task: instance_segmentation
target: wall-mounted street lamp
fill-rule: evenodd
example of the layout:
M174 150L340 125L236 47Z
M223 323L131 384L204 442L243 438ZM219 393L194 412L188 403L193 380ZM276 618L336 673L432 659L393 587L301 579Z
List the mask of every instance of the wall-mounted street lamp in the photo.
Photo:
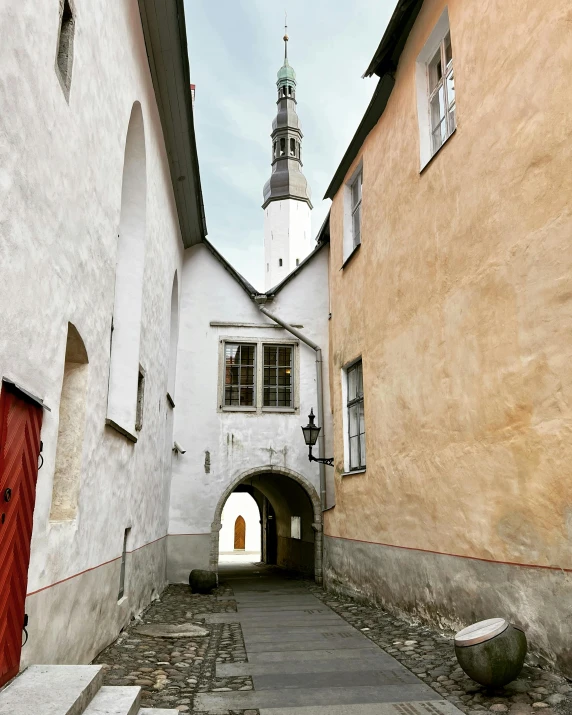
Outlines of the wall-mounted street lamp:
M309 422L307 426L301 428L303 432L305 442L309 449L309 461L312 461L325 464L329 466L333 466L334 458L317 458L312 455L312 447L315 445L322 427L314 425L315 416L312 408L309 416Z

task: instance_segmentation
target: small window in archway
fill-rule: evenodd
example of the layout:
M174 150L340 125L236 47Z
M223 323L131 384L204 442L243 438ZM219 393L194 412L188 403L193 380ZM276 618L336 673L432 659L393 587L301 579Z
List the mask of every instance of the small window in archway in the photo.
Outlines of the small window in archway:
M295 139L291 138L290 141L290 154L291 156L295 156L296 154L296 144Z
M281 257L279 260L279 267L282 267L283 265L283 260Z
M296 266L299 266L300 264L300 259L298 258L296 258Z
M289 86L288 89L288 93L291 97L292 93L292 87Z
M291 539L301 539L301 516L291 516Z
M137 431L141 431L143 425L144 403L145 377L145 371L140 365L139 369L138 382L137 398L136 421L135 428Z
M286 151L286 140L285 138L281 138L280 141L280 156L284 156Z

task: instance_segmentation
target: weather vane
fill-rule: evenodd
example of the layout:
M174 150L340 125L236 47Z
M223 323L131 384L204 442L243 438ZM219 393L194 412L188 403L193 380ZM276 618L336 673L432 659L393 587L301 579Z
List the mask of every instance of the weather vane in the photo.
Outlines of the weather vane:
M285 61L287 58L287 44L289 37L288 39L287 28L287 13L285 10L285 30L284 39L283 37L285 44Z

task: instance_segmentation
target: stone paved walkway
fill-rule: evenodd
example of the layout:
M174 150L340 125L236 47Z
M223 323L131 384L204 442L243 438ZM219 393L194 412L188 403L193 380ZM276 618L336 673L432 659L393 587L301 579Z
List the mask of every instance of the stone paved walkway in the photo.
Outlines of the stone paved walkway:
M314 584L259 566L221 574L221 586L213 596L193 595L186 586L170 586L155 603L94 661L106 665L106 685L141 685L144 707L174 708L182 712L241 715L391 715L453 715L456 707L471 715L487 710L514 715L572 715L572 687L563 677L528 665L520 678L505 689L490 693L468 679L457 666L450 634L399 619L382 610L325 592ZM200 624L209 631L206 637L166 638L137 634L140 624ZM392 700L406 703L396 709L386 703Z

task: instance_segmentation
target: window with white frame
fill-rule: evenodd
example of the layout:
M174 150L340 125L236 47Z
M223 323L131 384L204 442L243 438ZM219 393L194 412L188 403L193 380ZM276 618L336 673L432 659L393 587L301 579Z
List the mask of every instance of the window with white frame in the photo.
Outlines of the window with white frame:
M347 388L347 416L349 463L349 471L364 469L366 464L365 441L364 400L362 360L358 360L346 370Z
M285 411L293 413L296 409L298 387L294 377L298 370L296 343L258 340L244 343L233 340L222 340L222 380L220 388L220 408L226 410Z
M363 174L361 169L358 174L354 179L351 185L351 224L353 248L356 248L361 242L361 215L362 193L362 180Z
M430 161L456 129L456 99L452 44L449 23L448 9L446 8L427 40L417 60L416 75L420 137L420 150L421 170Z
M245 407L255 407L256 348L255 344L225 343L225 369L224 406Z
M270 344L264 344L263 349L263 407L293 407L293 346Z
M363 166L361 161L345 184L344 189L344 216L343 239L343 259L344 263L361 244L362 197L363 171Z
M434 155L456 128L455 107L455 94L453 60L450 31L448 32L428 65L429 103L432 150Z

